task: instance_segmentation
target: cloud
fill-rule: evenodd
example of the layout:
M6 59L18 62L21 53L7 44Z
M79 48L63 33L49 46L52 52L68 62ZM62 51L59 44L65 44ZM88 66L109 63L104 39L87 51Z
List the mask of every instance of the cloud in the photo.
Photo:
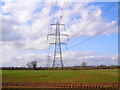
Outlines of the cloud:
M47 44L46 37L48 32L49 18L49 14L50 6L49 8L50 3L45 3L28 1L22 2L17 2L11 1L13 2L6 2L2 7L3 12L6 13L8 12L12 14L8 15L3 15L2 36L3 34L2 40L3 42L7 42L7 46L9 43L10 45L12 48L22 50L29 48L27 49L37 49L39 50L47 48L48 45ZM88 1L87 3L68 3L68 8L66 8L64 16L62 22L63 23L67 24L73 22L68 28L70 30L66 31L61 31L61 33L67 33L70 37L70 39L75 37L86 36L93 36L95 35L106 28L112 26L112 28L104 33L102 34L104 35L118 31L117 30L116 21L112 21L110 22L104 19L105 18L101 15L102 11L100 8L100 6L94 5L89 5ZM98 16L99 16L93 23L86 28L85 27L89 22ZM54 16L57 18L59 15L61 11L61 9L60 9L58 9ZM60 2L62 3L56 3L59 7L60 8L63 6L64 2ZM23 49L18 48L14 48L15 47L19 47L14 45L20 45L21 42L21 48ZM16 44L10 44L11 43L11 42ZM35 44L30 44L33 43ZM97 30L96 28L97 26Z
M118 65L118 55L110 56L104 56L97 54L99 53L91 52L68 52L63 54L64 60L65 65L69 65L67 66L72 65L70 66L79 65L77 66L82 65L80 64L84 61L88 63L88 65L101 65L101 64L105 65L109 65L113 64Z
M6 54L6 52L1 56L3 57L2 66L18 66L18 67L22 66L26 66L28 62L30 62L36 60L38 62L38 66L45 66L46 64L46 54L18 54L7 52Z
M7 65L8 63L11 65L19 65L17 62L23 63L21 60L25 59L27 63L29 58L31 60L32 60L30 55L26 56L20 56L18 59L17 55L20 51L24 52L27 50L43 50L47 48L48 48L47 36L49 25L49 18L53 16L50 16L49 17L50 3L40 2L37 0L34 2L31 0L27 0L23 2L16 1L12 0L8 2L8 0L6 0L5 4L1 6L2 12L1 14L0 12L0 16L2 16L2 21L1 19L2 27L1 31L2 37L0 44L1 43L3 42L3 46L5 46L1 49L6 52L4 54L3 52L3 56L7 55L5 54L7 51L7 54L9 54L8 58L6 60L6 57L2 59L5 60L2 65ZM73 38L75 38L72 36L80 37L82 36L86 36L88 37L96 35L99 32L107 28L108 27L113 27L108 31L105 32L101 35L106 35L114 33L118 32L117 31L116 21L107 21L101 14L103 13L99 5L92 5L88 3L90 2L84 3L76 3L70 2L72 3L68 3L68 7L66 7L64 16L62 22L63 23L65 23L68 27L67 26L67 31L61 31L61 33L65 33L69 35L71 40ZM60 8L60 9L56 10L56 13L51 13L54 14L55 18L59 18L63 4L65 2L63 2L55 4ZM99 16L93 23L86 28L85 28L88 23L92 20L97 17L98 16ZM44 60L42 57L45 55L38 56L34 55L32 55L36 58L42 58ZM54 29L49 32L54 33ZM46 63L43 60L43 65ZM67 39L62 39L62 41L66 40ZM53 41L53 39L52 39L48 41ZM72 63L72 59L70 59L71 61L71 65ZM74 53L73 53L73 54L78 55ZM97 26L97 30L96 28ZM73 56L74 59L74 55Z
M18 40L22 39L21 35L19 34L19 30L17 24L17 22L11 19L8 18L10 17L7 17L3 19L2 24L2 41L11 41ZM6 18L7 18L7 19L6 20Z
M74 65L80 66L83 61L87 62L88 65L102 65L100 64L105 65L118 65L118 55L110 56L102 56L94 52L79 52L75 51L77 52L69 52L63 53L63 58L64 66L76 66ZM6 60L2 62L2 65L5 66L26 66L27 63L32 61L35 60L38 62L38 66L46 66L47 64L47 54L22 54L15 55L10 53L9 54L5 53L7 54L4 54L3 59ZM50 66L52 66L52 63L53 59L51 54L50 61Z
M46 34L48 30L47 31L48 23L48 17L47 17L49 13L47 7L43 8L39 14L39 11L35 12L38 7L39 9L39 5L43 6L39 3L27 2L21 3L23 2L6 2L4 6L2 6L2 9L4 13L9 12L12 14L8 15L4 15L3 13L2 30L2 36L3 34L2 40L4 43L6 49L8 45L13 49L21 50L32 49L42 49L46 48L46 42L47 44L46 37L47 36ZM31 21L31 25L29 25L28 21ZM33 43L35 44L30 44ZM20 46L21 44L21 48ZM17 47L19 48L16 48Z
M66 14L67 13L65 17L67 17L68 19L67 19L65 18L63 22L69 25L70 25L68 29L68 32L67 32L71 38L83 36L93 36L97 34L102 31L106 31L101 34L101 35L105 35L109 34L116 33L118 29L117 28L117 21L112 21L110 22L105 19L102 15L102 13L104 13L100 8L100 6L96 6L90 5L87 4L87 7L83 5L82 8L75 7L78 6L77 4L80 4L78 3L74 5L76 5L77 6L73 6L74 8L71 10L66 10ZM74 17L71 21L69 18L72 18L71 17L71 15L74 16L74 14L80 16L75 18Z

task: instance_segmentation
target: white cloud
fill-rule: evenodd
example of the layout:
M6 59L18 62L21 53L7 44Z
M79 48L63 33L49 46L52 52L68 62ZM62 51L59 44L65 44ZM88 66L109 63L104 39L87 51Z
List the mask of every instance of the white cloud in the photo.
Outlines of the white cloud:
M112 33L117 32L118 28L117 30L117 21L112 21L110 22L105 19L102 15L102 11L99 6L89 6L89 4L87 8L77 8L74 6L73 10L69 10L69 13L66 9L67 14L65 15L69 15L68 17L70 18L74 11L75 8L76 13L74 14L79 15L80 18L76 19L76 18L72 20L68 19L71 21L67 21L65 17L65 20L62 22L66 23L66 22L71 24L72 21L72 25L69 26L69 30L68 33L72 39L72 37L88 36L93 36L97 34L102 31L106 31L106 33L102 33L102 35L104 35ZM84 4L83 7L85 7Z
M115 64L113 65L118 65L118 55L110 56L102 56L94 52L66 52L68 53L64 53L63 58L64 56L64 61L65 65L66 65L70 66L68 65L74 66L75 65L79 65L84 61L88 63L88 65L99 65L103 64L104 65L110 65ZM71 64L69 64L70 61Z
M94 52L65 52L67 53L63 53L63 58L64 66L69 66L82 65L80 64L84 61L87 62L88 65L102 65L100 64L105 65L118 65L118 55L110 56L102 56ZM6 61L3 61L2 65L5 66L26 66L27 63L32 61L35 60L38 62L38 66L46 66L47 64L47 54L33 54L35 53L31 54L20 54L16 55L12 54L9 52L10 53L5 53L3 57L3 59ZM51 62L50 65L51 67L52 65L53 58L51 56L50 61Z
M36 3L24 1L24 3L22 2L16 2L12 1L14 2L6 2L4 6L3 5L1 9L3 10L3 13L9 13L7 12L11 13L13 18L11 18L19 22L24 23L29 20L33 17L33 11L38 7L39 3Z
M2 64L7 65L10 61L12 65L14 63L12 63L13 61L16 65L20 65L16 63L18 60L22 66L22 61L19 61L20 59L21 57L25 57L23 56L19 57L15 55L20 52L18 51L33 50L42 50L47 48L48 46L47 39L46 41L47 36L49 20L49 7L50 3L33 2L32 0L28 2L27 0L23 2L19 2L11 0L11 2L6 2L5 5L2 6L3 13L2 18L3 16L2 27L2 41L4 46L3 49L5 52L17 52L15 53L8 53L9 55L10 56L6 59L3 59L6 61ZM71 38L78 33L77 37L78 36L92 36L97 34L98 32L103 30L108 27L112 26L112 28L108 31L102 34L105 35L115 32L116 32L117 28L116 24L115 26L116 21L108 21L101 15L102 11L99 6L95 5L89 5L89 3L68 3L68 7L70 8L66 8L64 17L63 18L62 22L66 24L73 22L68 28L68 31L62 31L62 33L67 33L70 37ZM99 17L93 23L83 30L82 29L92 20L99 15ZM54 15L58 17L60 12L60 10ZM58 4L60 8L63 4L63 1L62 3L58 3ZM69 53L73 56L72 60L76 54L74 53ZM79 16L80 18L71 19L75 17ZM31 61L30 57L32 56L25 56L28 57ZM7 15L5 15L5 13L10 13ZM23 58L21 59L25 59L27 58ZM37 56L37 57L41 58L38 56ZM90 58L93 56L89 57ZM83 57L86 58L88 57ZM96 28L97 26L97 30Z
M25 45L25 47L23 46L21 47L27 49L28 46L28 49L33 48L38 49L42 49L46 48L46 44L47 44L46 39L47 34L48 30L49 18L49 5L50 3L38 3L34 2L34 4L32 1L30 2L25 1L24 3L22 2L8 2L3 6L2 7L3 12L9 12L12 14L8 15L3 15L3 29L2 27L3 34L3 38L2 36L3 41L9 41L7 44L8 46L9 42L17 43L17 42L22 45ZM115 21L109 22L104 19L105 18L101 16L102 11L99 6L95 5L89 5L89 3L68 3L68 7L70 7L73 9L68 8L67 7L65 11L65 15L63 18L62 22L66 24L67 24L73 21L71 17L75 17L73 16L77 15L82 18L75 18L75 22L70 26L69 25L68 31L61 31L64 33L66 32L70 37L71 38L77 34L77 36L93 36L97 34L99 32L103 30L108 27L112 26L112 28L104 33L103 33L104 35L107 34L118 31L117 30L117 26L115 25ZM86 25L90 23L88 22L99 16L93 23L86 28ZM40 7L42 8L36 13L33 12L39 8ZM62 12L61 11L60 9L55 15L55 16L59 16L58 12ZM63 5L58 3L58 4L60 7ZM29 21L31 22L30 26L28 22ZM35 44L30 44L30 43L34 43ZM14 44L12 45L16 45L18 44ZM13 49L17 49L19 48L15 48ZM40 4L43 4L43 8L42 5ZM97 30L96 28L97 26ZM45 47L43 47L44 45ZM97 14L94 14L95 13ZM40 47L42 48L39 48Z

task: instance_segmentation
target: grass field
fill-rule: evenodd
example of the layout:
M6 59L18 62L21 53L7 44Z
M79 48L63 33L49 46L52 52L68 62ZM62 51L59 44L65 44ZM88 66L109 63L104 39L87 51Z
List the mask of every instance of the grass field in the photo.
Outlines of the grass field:
M105 82L118 82L118 70L35 70L37 71L31 70L3 70L2 72L2 76L3 82L59 82L57 83L61 82L68 83L66 82L79 83L88 83Z

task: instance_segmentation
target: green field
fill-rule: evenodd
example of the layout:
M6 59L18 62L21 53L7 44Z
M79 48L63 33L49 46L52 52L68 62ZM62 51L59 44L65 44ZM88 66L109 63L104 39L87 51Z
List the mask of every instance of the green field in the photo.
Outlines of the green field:
M68 83L66 82L79 83L85 83L102 82L118 82L118 70L34 70L36 71L32 70L2 70L2 76L3 82L12 82L10 81L15 82L61 82Z

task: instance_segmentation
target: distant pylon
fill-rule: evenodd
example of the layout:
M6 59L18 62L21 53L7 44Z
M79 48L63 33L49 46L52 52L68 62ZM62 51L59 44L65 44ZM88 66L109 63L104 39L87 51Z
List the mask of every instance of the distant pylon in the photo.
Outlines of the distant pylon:
M47 60L47 68L51 67L50 66L50 55L48 55L47 58L48 62Z
M61 45L68 45L65 43L61 43L61 36L69 36L66 34L61 34L60 29L60 27L64 27L63 29L65 30L65 25L64 24L60 24L59 21L55 24L51 24L51 27L55 26L55 33L52 33L48 34L47 39L49 35L50 36L54 36L55 37L55 41L51 43L48 44L54 44L55 46L54 55L52 67L63 67L63 63L62 52Z

